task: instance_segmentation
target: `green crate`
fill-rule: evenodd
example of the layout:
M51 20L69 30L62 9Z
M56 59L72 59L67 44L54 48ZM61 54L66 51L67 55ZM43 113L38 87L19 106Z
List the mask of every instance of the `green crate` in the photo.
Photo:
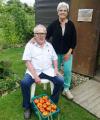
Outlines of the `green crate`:
M44 96L49 96L46 94L41 94L43 95L36 96L31 99L32 103L30 104L32 104L32 108L37 116L39 117L39 120L54 120L58 115L60 111L61 110L57 107L56 111L51 113L47 116L43 116L42 114L34 102L34 99L43 97ZM55 104L54 103L49 97L48 97L50 99L51 103Z

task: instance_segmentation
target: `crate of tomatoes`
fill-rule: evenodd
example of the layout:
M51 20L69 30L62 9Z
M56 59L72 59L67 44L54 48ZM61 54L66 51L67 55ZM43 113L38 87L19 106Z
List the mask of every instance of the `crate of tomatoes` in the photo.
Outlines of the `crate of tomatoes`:
M57 114L61 111L60 110L57 106L55 103L54 105L54 102L45 94L41 94L43 95L36 96L32 98L32 107L36 114L39 118L39 120L55 120L53 119L59 115Z

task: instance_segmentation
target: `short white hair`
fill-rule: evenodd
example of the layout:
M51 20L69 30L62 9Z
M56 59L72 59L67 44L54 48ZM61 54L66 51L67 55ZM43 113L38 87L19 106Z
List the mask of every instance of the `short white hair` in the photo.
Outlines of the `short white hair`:
M68 11L69 13L69 5L65 2L60 2L57 7L57 12L58 12L60 8L66 7L66 8Z
M39 29L43 28L44 32L47 33L46 27L44 25L40 24L39 24L35 26L33 30L34 33L38 33Z

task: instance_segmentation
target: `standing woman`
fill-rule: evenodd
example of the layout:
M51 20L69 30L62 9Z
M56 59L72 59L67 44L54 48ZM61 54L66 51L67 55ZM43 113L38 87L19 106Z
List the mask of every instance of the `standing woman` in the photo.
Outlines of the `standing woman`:
M76 32L75 27L72 21L70 20L68 20L69 5L68 4L64 2L60 2L57 7L58 19L53 22L48 26L47 31L47 38L46 36L47 40L49 40L51 36L52 38L52 44L58 56L58 67L59 71L60 71L62 63L63 63L64 69L63 67L64 71L64 90L62 94L66 96L69 99L73 99L73 95L71 93L69 89L70 88L72 72L72 67L73 55L73 51L76 45Z

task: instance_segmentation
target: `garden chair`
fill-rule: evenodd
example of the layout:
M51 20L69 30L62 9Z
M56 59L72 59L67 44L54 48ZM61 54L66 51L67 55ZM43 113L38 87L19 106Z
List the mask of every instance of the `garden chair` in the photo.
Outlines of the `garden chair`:
M43 89L46 90L47 90L47 84L49 83L50 84L51 94L53 93L54 86L52 82L46 79L41 79L41 83L43 84ZM36 85L38 84L34 83L33 83L31 87L31 98L35 96Z

